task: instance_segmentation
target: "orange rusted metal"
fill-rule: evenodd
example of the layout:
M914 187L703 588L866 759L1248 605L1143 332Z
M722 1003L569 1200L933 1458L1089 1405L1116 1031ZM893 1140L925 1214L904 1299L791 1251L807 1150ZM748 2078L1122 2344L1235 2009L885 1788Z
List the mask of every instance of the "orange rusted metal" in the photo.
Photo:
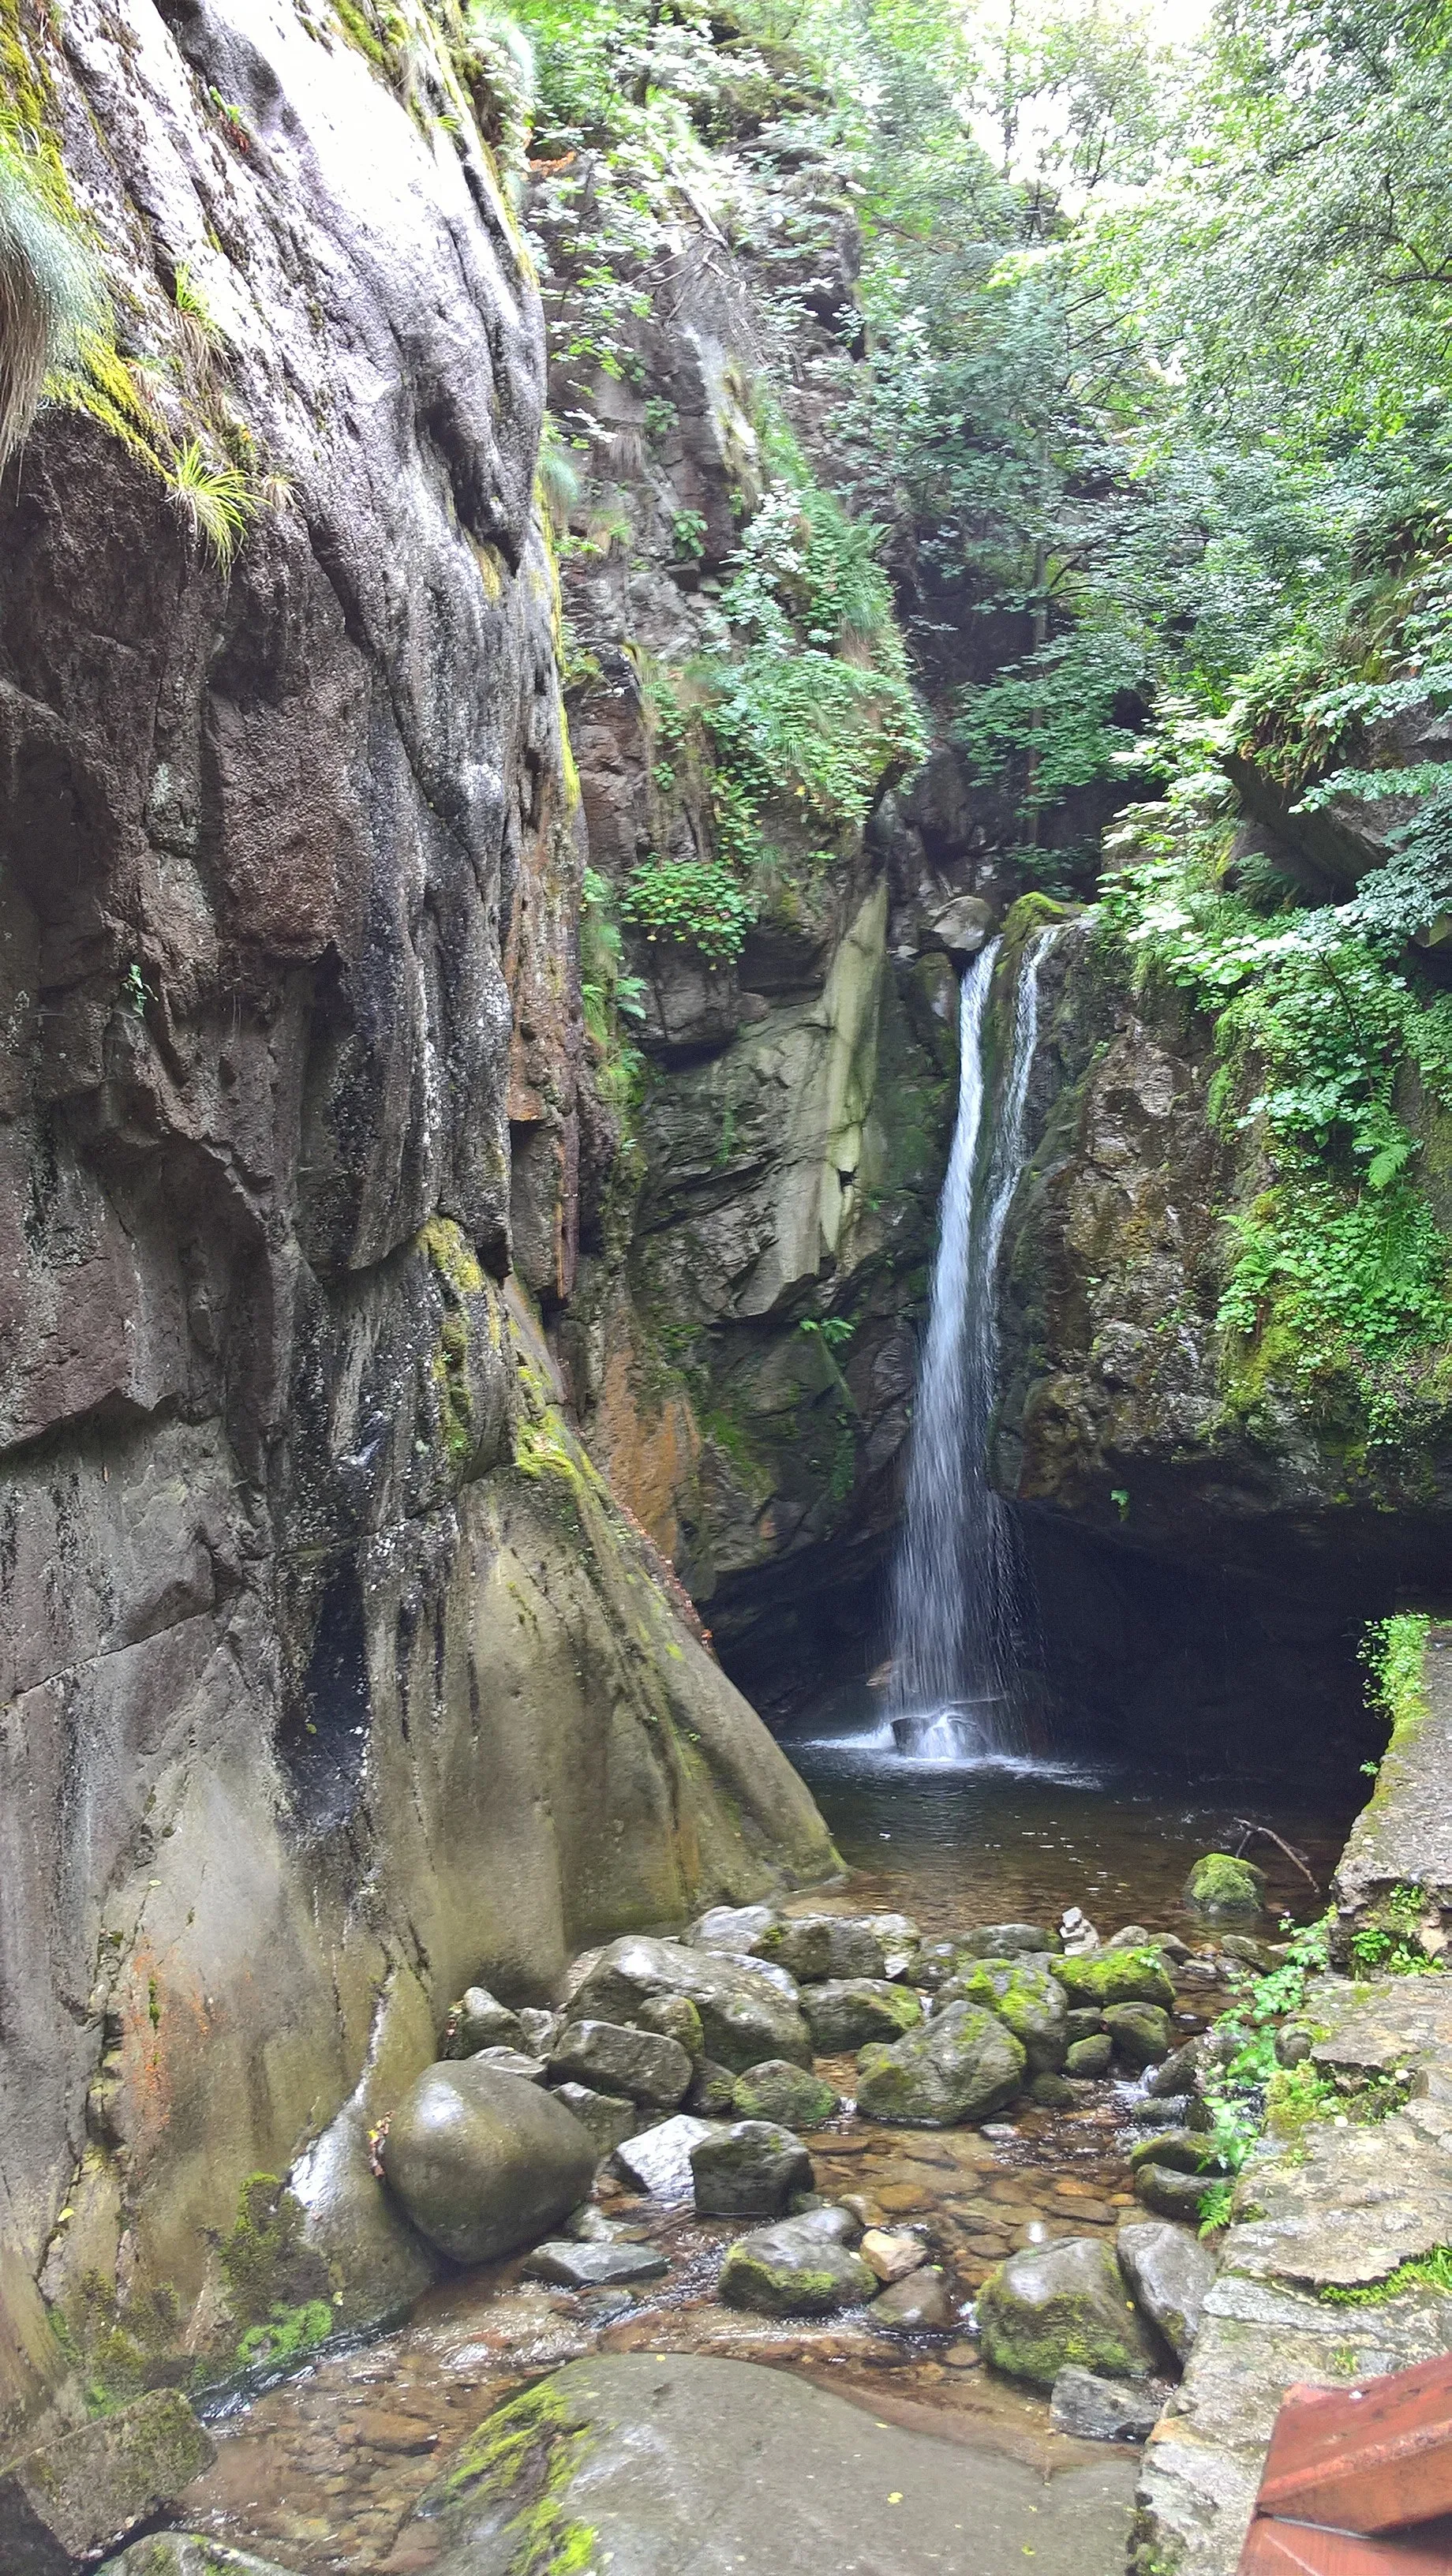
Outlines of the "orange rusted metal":
M1415 2534L1371 2538L1258 2516L1252 2524L1237 2576L1447 2576L1452 2567L1452 2532L1440 2540L1421 2539Z
M1258 2513L1363 2534L1397 2531L1452 2512L1452 2354L1343 2392L1294 2388L1287 2393L1272 2438L1257 2504Z

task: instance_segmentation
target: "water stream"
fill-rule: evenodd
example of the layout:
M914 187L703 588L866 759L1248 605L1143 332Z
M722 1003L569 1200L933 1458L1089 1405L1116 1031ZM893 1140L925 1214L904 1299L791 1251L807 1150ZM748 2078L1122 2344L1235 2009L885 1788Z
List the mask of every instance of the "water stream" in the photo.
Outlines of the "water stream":
M1029 1588L1014 1516L990 1483L987 1456L998 1362L997 1272L1005 1225L1024 1164L1024 1110L1037 1039L1039 975L1055 932L1048 928L1030 938L1020 964L1008 1057L995 1102L989 1103L984 1056L984 1021L1002 942L991 941L965 972L960 1003L960 1079L957 1121L940 1207L940 1239L931 1281L929 1323L912 1443L902 1536L893 1575L891 1675L886 1725L898 1750L917 1760L956 1762L1023 1753L1022 1692L1031 1619Z

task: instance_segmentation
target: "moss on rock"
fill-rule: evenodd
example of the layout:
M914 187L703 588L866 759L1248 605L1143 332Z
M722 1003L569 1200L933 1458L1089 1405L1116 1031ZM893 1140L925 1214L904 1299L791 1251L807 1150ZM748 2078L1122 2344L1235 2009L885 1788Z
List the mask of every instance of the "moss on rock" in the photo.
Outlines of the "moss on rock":
M1257 1918L1264 1909L1265 1876L1262 1872L1241 1858L1221 1853L1209 1853L1196 1861L1184 1886L1184 1901L1191 1909L1216 1919Z
M1140 2001L1172 2010L1176 1994L1160 1951L1151 1945L1143 1948L1101 1951L1085 1957L1054 1958L1050 1974L1061 1984L1073 2005L1105 2010L1108 2006Z
M1111 2379L1144 2377L1154 2369L1157 2355L1152 2337L1128 2295L1111 2247L1096 2239L1069 2239L1013 2256L991 2274L979 2293L979 2333L986 2358L1004 2373L1048 2387L1066 2364L1076 2364Z

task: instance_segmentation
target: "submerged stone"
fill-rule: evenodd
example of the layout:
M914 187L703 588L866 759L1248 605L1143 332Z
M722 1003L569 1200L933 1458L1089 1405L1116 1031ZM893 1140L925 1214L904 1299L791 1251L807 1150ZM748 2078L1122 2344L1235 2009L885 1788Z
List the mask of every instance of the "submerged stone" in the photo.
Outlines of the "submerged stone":
M441 2063L425 2071L394 2113L381 2149L386 2178L421 2233L462 2264L490 2261L515 2251L562 2218L588 2194L598 2159L594 2140L558 2095L474 2060Z
M955 2002L891 2046L872 2045L859 2054L858 2110L870 2119L910 2126L946 2126L985 2119L1012 2100L1022 2087L1027 2064L1023 2047L995 2016L967 2002Z
M1116 2380L1150 2375L1158 2352L1150 2330L1130 2300L1112 2250L1099 2239L1064 2239L1014 2255L989 2275L978 2295L979 2332L985 2357L1005 2373L1050 2388L1065 2365L1071 2363Z

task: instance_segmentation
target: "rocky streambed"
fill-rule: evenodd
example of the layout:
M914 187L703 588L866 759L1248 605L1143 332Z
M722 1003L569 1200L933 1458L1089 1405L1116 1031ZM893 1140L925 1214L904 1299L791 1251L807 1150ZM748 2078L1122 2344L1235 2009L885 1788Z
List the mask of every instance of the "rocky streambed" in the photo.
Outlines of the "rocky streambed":
M214 2423L217 2459L174 2508L178 2524L300 2576L353 2568L407 2576L448 2560L449 2522L430 2510L501 2406L524 2407L525 2451L540 2458L542 2389L630 2417L633 2401L608 2374L657 2363L674 2391L686 2366L769 2365L729 2380L737 2414L766 2385L756 2446L810 2382L845 2407L850 2435L930 2443L939 2465L914 2479L999 2516L984 2567L1020 2566L1025 2549L1077 2576L1123 2567L1140 2443L1177 2380L1212 2266L1195 2230L1205 2151L1174 2095L1175 2055L1219 2014L1243 1965L1243 1937L1184 1909L1188 1864L1229 1820L1201 1801L1162 1799L1151 1832L1101 1799L1098 1844L1086 1784L1040 1777L1001 1785L996 1854L878 1825L901 1840L858 1869L832 1893L708 1917L670 1939L630 1939L574 1964L558 2012L518 2012L477 1991L460 2001L440 2062L375 2144L381 2189L446 2227L434 2107L463 2090L592 2123L586 2177L541 2181L551 2153L538 2135L518 2167L531 2240L506 2254L459 2240L448 2272L392 2334L290 2367ZM1098 1902L1099 1948L1064 1954L1061 1909L1118 1880L1139 1847L1151 1896L1124 1925ZM951 2565L921 2516L896 2525L895 2565ZM1038 1896L1048 1922L991 1922L983 1899ZM1296 1874L1270 1844L1272 1908L1292 1903ZM478 2563L513 2568L514 2540ZM826 2441L835 2411L799 2439ZM682 2452L677 2507L693 2475Z

